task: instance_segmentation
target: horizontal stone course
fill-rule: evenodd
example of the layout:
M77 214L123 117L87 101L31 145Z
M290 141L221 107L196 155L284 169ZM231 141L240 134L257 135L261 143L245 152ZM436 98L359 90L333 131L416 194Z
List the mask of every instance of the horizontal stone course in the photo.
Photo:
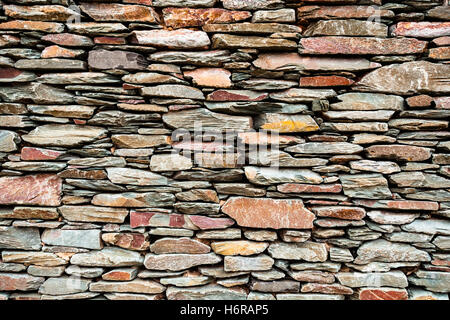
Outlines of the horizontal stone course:
M450 287L450 7L446 1L270 0L155 0L87 1L3 0L0 15L0 300L449 300Z

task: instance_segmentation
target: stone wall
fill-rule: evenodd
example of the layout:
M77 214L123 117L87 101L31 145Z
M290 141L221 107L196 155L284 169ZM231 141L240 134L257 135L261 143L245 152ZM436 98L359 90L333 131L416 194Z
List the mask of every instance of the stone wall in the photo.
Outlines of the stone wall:
M435 299L447 299L450 288L450 147L448 126L450 110L450 7L437 0L372 1L366 0L126 0L120 1L0 0L0 299Z

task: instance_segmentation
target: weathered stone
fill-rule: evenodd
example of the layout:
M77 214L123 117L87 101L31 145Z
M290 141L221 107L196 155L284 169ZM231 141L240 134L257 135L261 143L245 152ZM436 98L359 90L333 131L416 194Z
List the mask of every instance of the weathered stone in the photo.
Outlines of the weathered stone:
M157 254L177 253L192 254L204 254L210 252L210 247L196 240L188 238L162 238L152 243L150 247L150 251Z
M199 68L191 71L184 72L184 76L188 78L192 78L193 83L198 86L202 86L220 88L228 88L232 86L232 83L230 79L231 74L228 70L220 68Z
M344 70L351 71L372 69L378 67L380 65L361 58L343 58L311 57L303 57L296 53L266 53L259 55L255 61L253 61L253 65L259 68L267 70L292 71L301 70L314 70L329 71Z
M202 92L198 89L184 85L166 84L167 85L160 85L153 87L145 87L140 89L142 95L145 96L168 97L169 98L174 97L178 98L195 99L203 100L204 96Z
M276 294L277 300L307 300L305 301L314 300L343 300L345 299L344 295L319 294L308 294L304 293L300 294L292 293L287 293L283 294Z
M379 38L347 37L343 37L325 36L327 37L307 38L301 38L299 52L302 54L328 54L365 55L369 54L373 55L380 54L416 54L424 52L427 44L426 42L414 39L402 38L391 38L383 39Z
M166 292L167 299L172 300L238 300L246 300L247 294L242 290L238 290L228 289L216 284L212 284L204 286L191 288L185 288L169 287Z
M202 31L194 31L187 29L179 29L174 31L164 30L138 31L133 31L132 36L135 43L142 45L149 45L157 47L162 47L174 49L185 49L202 48L207 46L211 43L206 33Z
M167 193L162 193L152 192L140 193L126 192L128 193L114 194L108 194L104 193L95 195L92 200L92 204L101 206L122 207L162 207L171 206L175 199L174 195Z
M428 148L419 147L415 146L401 145L374 145L366 148L367 156L370 158L376 158L389 159L403 161L423 161L429 159L431 156L431 150Z
M274 113L267 113L257 117L255 121L256 126L261 129L279 132L304 132L315 131L319 129L317 124L311 116L305 115L285 115Z
M258 35L266 33L268 34L279 33L300 33L302 28L292 25L281 24L275 23L253 23L243 22L245 23L225 24L224 23L218 24L205 24L203 27L203 31L210 33L218 33L247 34L251 35L254 34Z
M399 187L407 187L428 188L432 188L436 189L443 188L450 188L450 180L437 175L420 172L401 172L403 173L398 173L390 176L390 180L394 183Z
M185 51L181 52L175 51L161 51L151 54L150 58L155 61L167 63L188 63L193 65L202 66L220 66L231 59L229 51L225 50L214 50L212 51L200 51L202 52L194 51Z
M357 264L366 264L375 261L381 262L416 261L430 261L430 258L427 252L419 250L410 245L390 242L382 239L367 242L358 248L358 255L354 262Z
M298 19L302 20L315 19L323 19L325 20L338 18L337 19L361 18L365 19L374 17L374 16L382 18L391 18L395 16L394 12L374 6L361 6L363 5L355 6L348 5L340 6L317 6L313 5L309 6L302 6L297 9Z
M41 294L60 295L64 295L78 293L88 291L90 280L82 279L77 279L76 282L73 278L67 277L61 277L57 278L49 278L43 283L39 289L39 293Z
M288 8L284 8L286 9L270 10L259 10L254 12L252 18L252 23L265 22L284 22L288 23L291 22L295 22L296 18L296 14L294 9Z
M123 24L119 23L113 23L81 22L75 22L73 23L68 23L67 26L68 30L72 32L91 35L92 34L107 34L121 32L125 32L128 30Z
M269 95L268 94L250 90L217 90L207 96L207 100L212 101L259 101L267 99Z
M213 7L217 0L153 0L151 4L155 7L190 7L188 8L195 7Z
M427 201L400 200L360 200L356 199L354 202L355 204L364 206L365 207L380 209L386 209L409 210L415 210L434 211L439 209L439 205L437 202Z
M110 3L85 3L85 2L80 5L81 10L96 21L108 21L131 22L137 22L158 23L159 19L158 15L153 8L145 6L137 5L126 5Z
M0 130L0 152L11 152L17 150L17 144L21 142L20 136L16 133L12 131L4 130Z
M248 180L254 184L263 185L268 185L278 183L301 183L316 184L320 184L323 180L318 174L306 169L288 169L270 168L247 166L249 167L245 167L245 174Z
M355 170L367 171L374 172L378 172L384 174L389 174L401 171L400 167L394 162L386 161L377 161L365 160L362 160L358 161L351 161L350 163L350 167Z
M125 218L128 214L128 211L126 209L114 208L110 208L91 206L74 206L66 205L58 208L59 211L64 218L70 221L89 222L100 222L119 223L123 223Z
M392 36L397 36L414 37L421 38L435 38L450 35L450 22L399 22L397 24L392 32Z
M24 102L28 103L31 102L39 104L72 103L74 98L72 94L67 91L62 89L49 86L41 83L33 82L33 83L21 85L17 85L10 87L2 86L0 89L0 96L4 101L9 102Z
M438 293L433 292L421 289L422 288L412 288L408 289L409 296L409 300L448 300L448 294Z
M224 257L224 270L228 272L245 271L263 271L270 270L274 264L274 260L265 254L260 255L251 257L229 256Z
M77 253L72 256L70 260L70 264L76 265L92 267L112 267L131 266L135 266L142 265L143 261L143 257L137 252L127 250L119 248L111 247L107 247L101 250L91 251L87 253Z
M301 271L291 272L289 275L294 279L301 282L305 282L324 283L330 284L334 282L335 278L333 274L328 272L311 270L304 270L306 271Z
M333 206L335 207L313 207L312 210L317 216L322 217L329 217L341 219L354 220L362 220L365 216L366 212L363 208L355 207Z
M222 2L224 7L228 9L233 9L240 10L245 9L249 10L262 9L276 9L280 8L284 4L282 0L223 0Z
M386 25L376 22L366 21L362 21L352 19L348 20L321 20L309 26L303 34L305 36L364 36L387 37L388 29Z
M311 77L301 77L299 82L299 86L302 87L326 87L347 86L351 86L354 82L354 80L349 79L345 77L339 76L313 76Z
M8 249L37 250L41 250L41 244L40 237L38 229L34 228L22 228L6 227L0 226L0 248L4 249Z
M248 227L265 228L276 228L274 229L286 228L297 229L312 228L312 223L314 219L314 215L309 211L305 209L301 200L258 199L254 198L232 197L222 207L222 211L236 220L239 225ZM259 209L255 211L256 207Z
M40 31L50 33L58 33L64 31L64 25L60 23L51 22L33 21L15 20L6 22L0 23L0 30L8 30L31 31Z
M300 287L300 283L296 281L288 280L282 280L280 281L270 281L272 282L264 281L253 281L250 286L251 290L253 290L263 292L272 292L276 293L283 292L299 292Z
M367 216L373 221L380 224L396 225L400 225L407 224L412 222L419 217L419 213L408 213L394 212L378 210L372 210L367 213Z
M448 272L429 271L419 270L414 273L414 275L407 278L413 285L423 286L427 289L431 291L438 292L447 293L450 291L449 287L450 279Z
M251 255L258 254L264 251L268 247L268 243L261 243L243 240L239 241L232 241L212 242L211 247L216 254L225 255L225 256L232 255L237 255L246 256Z
M415 232L429 234L433 235L437 234L444 235L450 235L450 223L448 220L438 219L431 219L425 220L421 219L417 219L410 223L402 226L402 230L410 232Z
M359 287L380 287L384 286L391 287L403 288L407 286L408 282L406 276L402 272L398 271L392 271L394 272L378 273L369 273L347 272L341 272L336 274L337 278L341 284L352 288Z
M92 282L89 287L89 290L95 292L116 292L139 293L154 294L161 293L165 291L165 287L155 281L139 279L137 279L130 281L104 281Z
M211 278L204 276L184 276L180 277L162 278L160 281L162 285L173 285L176 287L186 287L199 286L207 284L211 282Z
M165 154L163 155L153 155L151 159L150 165L150 169L155 172L168 171L175 171L186 170L191 169L193 165L191 159L177 154Z
M342 190L342 186L339 184L319 185L299 184L287 183L276 186L278 191L284 193L340 193Z
M88 47L93 46L93 43L91 39L85 36L67 33L58 33L56 34L50 34L46 35L41 38L42 40L47 41L63 46L67 46L72 47L72 46L79 47Z
M282 39L277 39L261 37L253 36L242 36L226 34L214 34L212 38L212 48L216 49L241 48L267 49L274 50L279 50L289 48L296 48L297 46L296 42L290 40Z
M207 264L215 264L221 262L222 260L220 257L213 253L208 253L204 254L157 254L159 255L151 254L147 254L145 257L144 264L147 269L154 270L162 270L177 271L181 270L188 269L195 266Z
M407 95L418 92L425 93L431 92L446 93L450 92L450 86L446 82L442 82L440 79L450 72L450 66L443 64L435 64L424 61L416 61L414 62L408 62L401 64L395 64L382 67L364 76L357 84L355 88L362 91L383 92L398 94L403 95Z
M186 129L192 131L199 130L198 126L201 125L202 129L208 131L224 131L229 130L238 131L251 130L251 117L225 115L212 112L204 108L198 108L198 109L178 111L179 112L170 112L163 115L163 122L172 127Z
M58 206L60 203L60 198L62 186L62 180L57 176L49 174L41 174L37 175L33 175L20 177L1 177L0 182L0 204L24 204L50 206Z
M303 260L311 262L323 262L327 260L328 253L325 244L311 242L307 241L302 243L273 243L269 246L268 251L271 256L276 259L299 260Z
M121 148L127 148L134 149L154 147L166 145L170 145L170 137L162 135L148 135L126 134L118 134L112 136L111 139L114 144Z
M102 277L103 280L112 281L130 281L136 278L137 274L137 270L134 266L130 268L122 268L114 269L108 272L103 274Z
M105 135L106 131L105 129L99 127L71 125L57 125L51 124L38 127L26 135L22 136L23 140L32 144L47 146L76 146L80 144L93 141Z
M291 152L305 154L355 154L360 152L364 149L361 146L354 144L343 142L311 142L307 143L299 144L286 148L285 150Z
M182 8L166 8L162 11L166 26L176 28L202 26L206 24L221 23L230 23L244 20L250 17L251 13L247 11L233 11L217 8L200 9Z
M194 189L192 190L178 193L175 195L178 200L185 201L199 201L210 202L214 202L218 203L219 201L217 194L215 191L206 189Z
M350 197L354 198L377 199L382 199L391 198L392 195L390 190L388 187L388 181L380 174L357 174L355 175L340 175L340 180L343 188L344 194Z
M68 264L68 259L62 258L53 253L47 252L43 252L31 251L27 252L21 251L8 251L4 250L2 253L2 258L3 262L22 263L31 265L46 266L52 267L53 266L57 266L64 265Z
M33 291L38 289L44 282L45 278L41 277L36 277L25 274L7 273L0 273L0 291Z
M102 50L93 50L89 52L88 63L91 68L103 70L104 69L114 69L137 70L144 70L147 64L145 58L141 55L133 52L121 51L117 50L111 51L100 49Z
M89 249L101 249L102 245L100 237L100 230L70 230L48 229L43 232L41 239L44 244L50 245L63 246L84 248Z
M364 288L358 289L358 300L408 300L408 293L405 289L391 288L373 288Z

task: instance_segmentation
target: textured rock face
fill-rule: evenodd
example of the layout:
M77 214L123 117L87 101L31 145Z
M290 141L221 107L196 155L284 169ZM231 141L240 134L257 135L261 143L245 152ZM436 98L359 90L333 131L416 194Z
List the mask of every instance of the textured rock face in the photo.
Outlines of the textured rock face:
M272 228L279 229L283 228L302 229L312 228L312 224L314 219L314 215L304 207L302 201L298 200L257 199L251 198L235 197L237 198L231 198L223 205L222 210L226 214L236 220L238 225L242 226L258 228Z
M229 300L449 300L450 283L450 8L446 1L314 0L132 0L116 1L2 0L0 14L0 300L61 300L72 299L127 300Z

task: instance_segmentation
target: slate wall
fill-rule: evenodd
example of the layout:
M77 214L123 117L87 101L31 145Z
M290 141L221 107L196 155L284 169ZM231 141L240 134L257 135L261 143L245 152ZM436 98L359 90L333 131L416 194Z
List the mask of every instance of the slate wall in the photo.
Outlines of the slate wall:
M382 1L378 0L126 0L122 1L1 0L0 9L0 299L438 299L447 299L450 288L450 147L448 126L450 103L450 7L439 0Z

